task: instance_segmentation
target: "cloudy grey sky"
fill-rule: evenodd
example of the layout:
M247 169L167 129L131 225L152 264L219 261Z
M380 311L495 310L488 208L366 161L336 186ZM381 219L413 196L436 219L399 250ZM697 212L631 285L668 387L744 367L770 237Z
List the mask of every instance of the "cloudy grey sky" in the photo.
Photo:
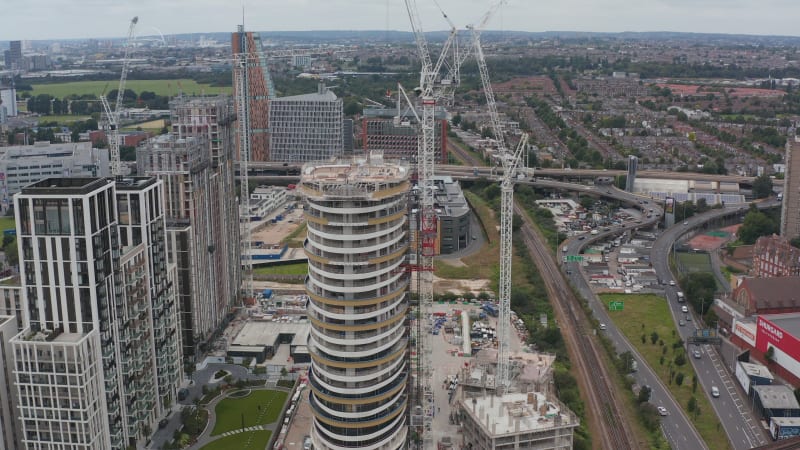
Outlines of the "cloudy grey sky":
M403 0L0 0L0 40L116 37L125 35L130 18L137 14L140 18L137 35L156 34L158 29L164 34L233 31L242 19L242 4L245 8L245 21L247 29L260 31L311 30L410 30ZM614 32L629 31L670 31L800 35L800 0L510 0L487 28L501 30L546 31L557 30ZM475 22L494 0L437 0L458 27ZM432 0L416 0L426 31L447 29L447 25Z

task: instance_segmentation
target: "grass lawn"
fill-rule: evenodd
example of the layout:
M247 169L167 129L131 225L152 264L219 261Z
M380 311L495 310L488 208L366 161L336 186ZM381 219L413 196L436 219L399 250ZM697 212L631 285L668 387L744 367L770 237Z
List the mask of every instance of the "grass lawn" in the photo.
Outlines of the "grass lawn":
M259 267L254 267L253 272L256 275L306 275L308 270L308 263L302 262L304 263L299 263L279 265L270 265Z
M40 123L47 122L56 122L62 125L78 121L84 121L90 118L90 116L70 115L47 115L41 116L38 119Z
M225 437L214 441L201 448L201 450L227 450L231 449L244 450L248 449L261 450L265 448L269 442L271 432L263 430L240 433Z
M176 96L179 90L178 83L182 84L182 92L189 95L205 93L206 94L231 93L231 87L212 87L206 84L199 84L195 81L190 79L182 79L178 80L127 80L126 89L131 89L138 94L144 91L151 91L163 96ZM100 95L118 87L118 81L84 81L44 84L32 84L33 90L29 92L34 96L41 94L48 94L57 98L62 98L73 94L78 95L89 94Z
M15 229L16 226L14 217L0 217L0 232L1 232L8 229Z
M712 268L711 264L710 255L706 253L691 253L677 252L676 255L678 260L689 273L696 272L711 272Z
M458 279L496 279L499 273L499 232L497 228L499 224L495 213L483 199L468 190L464 190L464 194L474 207L479 219L487 231L487 242L481 250L471 255L460 259L467 266L456 267L440 261L435 261L435 274L441 278Z
M243 419L245 428L256 425L268 424L276 421L287 399L287 393L282 391L264 390L253 390L249 396L242 398L227 398L219 402L215 408L216 422L211 435L215 436L225 432L241 428ZM239 447L227 447L231 448L241 448Z
M670 364L678 352L685 352L684 348L673 349L671 345L679 339L665 299L653 294L638 295L614 294L603 294L599 296L605 305L610 301L624 301L624 310L608 312L617 327L621 330L644 358L688 415L694 417L693 413L688 413L687 406L690 398L694 395L701 412L693 421L698 431L711 450L725 450L730 449L727 439L721 439L721 425L698 381L697 392L692 393L692 380L694 371L689 361L690 355L686 355L687 363L680 367L672 363L674 373L684 373L683 385L679 386L674 382L670 383ZM658 333L659 340L663 340L666 351L663 365L661 364L662 348L658 343L652 344L649 337L654 332ZM642 343L641 335L646 336L646 342Z

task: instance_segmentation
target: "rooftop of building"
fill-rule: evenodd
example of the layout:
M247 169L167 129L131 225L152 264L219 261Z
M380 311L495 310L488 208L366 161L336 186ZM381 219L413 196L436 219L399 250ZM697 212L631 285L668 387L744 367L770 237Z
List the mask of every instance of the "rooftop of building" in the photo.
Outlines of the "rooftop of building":
M112 178L74 177L68 178L47 178L24 187L20 192L24 195L82 195L90 193L107 185L113 182Z
M240 347L258 347L271 346L277 344L278 340L281 335L292 335L291 345L307 345L308 337L310 330L310 322L306 321L289 322L249 321L244 325L231 343L231 346Z
M33 342L62 343L78 343L87 336L87 333L66 333L60 330L37 330L27 329L17 335L17 339L22 341Z
M787 313L785 314L775 314L761 315L762 318L767 320L778 326L783 330L800 339L800 313Z
M741 367L744 369L745 373L749 376L755 376L768 379L775 379L771 373L767 367L763 365L755 363L744 362L740 362Z
M337 101L339 97L322 83L318 87L318 92L277 98L272 101L276 102L330 102Z
M154 177L123 177L115 180L115 186L118 191L136 191L143 190L157 183L158 179Z
M772 384L768 385L755 385L752 387L759 397L763 408L770 409L800 409L800 405L791 387L780 384Z
M767 308L793 308L800 307L800 277L792 276L794 277L752 278L745 278L739 288L746 288L749 292L756 309Z
M11 160L33 158L37 157L46 158L63 157L74 156L76 152L82 153L91 151L93 142L60 143L52 143L45 141L39 141L31 145L15 145L0 148L0 160L10 161Z
M503 435L523 433L544 430L558 426L577 425L577 420L570 415L562 412L560 406L547 400L543 394L536 392L529 393L516 393L506 394L501 397L490 395L468 399L460 400L461 406L481 427L487 435L498 437Z
M16 318L15 316L5 315L0 315L0 327L7 323L13 320L16 324Z
M302 170L302 182L328 182L335 184L362 183L396 181L401 181L407 178L409 174L409 169L407 165L400 162L389 162L384 160L382 153L372 152L367 158L361 157L355 157L350 160L341 159L330 162L319 162L305 164Z
M451 176L440 176L433 176L434 185L437 189L435 196L436 205L437 209L441 209L441 213L446 216L456 217L460 217L469 212L469 206L458 182L453 180Z
M770 419L772 423L782 426L787 426L800 427L800 417L783 417L775 416Z
M398 108L374 107L365 107L362 112L362 117L369 119L393 119L397 117L404 121L411 121L416 122L416 119L412 110L409 106L398 113ZM443 120L447 118L447 111L441 107L435 108L434 117L437 120Z
M167 149L174 148L185 148L203 144L204 138L203 136L196 136L180 137L174 134L169 133L167 134L159 135L145 141L140 145L148 148L155 149L163 148Z

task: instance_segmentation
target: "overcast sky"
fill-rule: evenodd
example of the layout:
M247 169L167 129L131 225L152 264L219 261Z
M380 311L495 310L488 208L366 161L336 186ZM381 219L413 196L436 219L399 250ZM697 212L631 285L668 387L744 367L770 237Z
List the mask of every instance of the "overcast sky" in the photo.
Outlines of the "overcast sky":
M246 29L262 31L317 30L410 30L409 21L402 0L0 0L0 40L120 37L126 35L129 20L137 14L140 19L136 35L191 33L233 31L242 20L242 4L245 10ZM496 15L487 28L497 30L548 31L552 30L617 32L628 31L671 31L785 35L800 36L800 0L509 0L507 5ZM492 2L488 0L437 0L458 27L477 21ZM448 27L435 5L436 0L417 0L425 31L443 30Z

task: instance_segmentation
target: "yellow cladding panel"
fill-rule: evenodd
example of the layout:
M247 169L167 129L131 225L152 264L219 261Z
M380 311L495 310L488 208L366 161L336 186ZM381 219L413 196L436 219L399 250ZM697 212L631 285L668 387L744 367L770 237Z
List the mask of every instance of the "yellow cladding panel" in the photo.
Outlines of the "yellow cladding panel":
M404 192L409 190L409 182L404 182L394 187L385 189L374 192L372 196L375 199L381 199Z
M310 213L306 212L304 214L305 219L310 222L322 225L327 225L328 223L328 219L326 218L317 217L309 214Z
M370 225L375 225L384 223L399 219L405 215L407 212L402 210L394 214L383 217L378 218L374 218L368 219L367 223Z
M373 258L368 260L368 264L379 264L400 257L407 252L408 246L409 245L405 245L397 251L387 255L380 257Z

